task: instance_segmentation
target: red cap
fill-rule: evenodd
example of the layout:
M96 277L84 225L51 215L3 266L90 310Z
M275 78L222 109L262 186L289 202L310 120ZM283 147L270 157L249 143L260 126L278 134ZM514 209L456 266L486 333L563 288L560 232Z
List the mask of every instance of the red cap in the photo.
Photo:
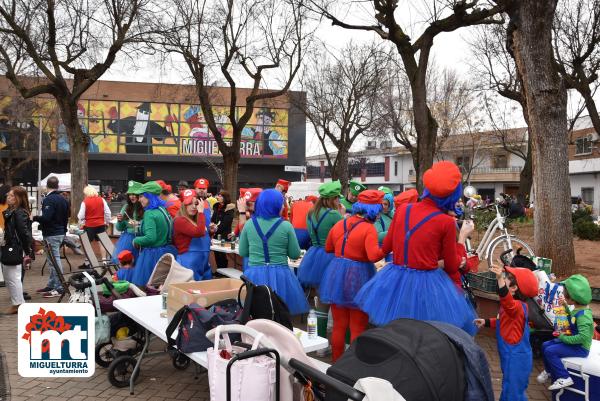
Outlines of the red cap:
M381 191L377 190L366 190L361 192L358 196L358 202L365 204L373 204L373 205L382 203L385 193Z
M165 181L161 180L157 180L155 181L163 190L167 189L167 183L166 185Z
M262 190L261 188L246 188L245 190L244 188L244 193L241 193L242 189L240 189L240 197L244 198L249 202L256 202L257 199Z
M182 191L181 196L182 203L185 205L189 205L190 204L196 199L196 195L195 191L190 189L185 189L187 190Z
M403 192L394 197L394 204L396 208L400 207L402 204L409 203L413 203L417 202L419 195L416 189L410 189L408 190Z
M198 178L194 183L194 188L199 189L208 189L209 185L209 181L207 179L203 178Z
M441 161L433 164L431 168L424 173L423 180L424 185L434 197L444 198L453 193L462 180L462 175L459 168L453 163L449 161Z
M132 263L134 258L132 252L128 250L123 250L118 254L118 258L119 262L123 264L128 263Z
M306 201L316 203L318 201L318 197L313 195L307 195L305 199Z
M288 191L290 183L289 181L281 179L279 179L276 184L276 185L280 185L282 186L284 191Z
M526 268L522 268L510 267L506 266L505 270L515 276L517 283L518 288L521 293L526 297L533 297L538 295L538 281L532 271Z

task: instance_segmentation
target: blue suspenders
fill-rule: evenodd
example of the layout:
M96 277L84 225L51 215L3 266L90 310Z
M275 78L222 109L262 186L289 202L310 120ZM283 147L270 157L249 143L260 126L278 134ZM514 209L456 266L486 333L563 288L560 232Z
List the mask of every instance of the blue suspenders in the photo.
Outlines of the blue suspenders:
M257 232L260 237L261 237L263 245L263 251L266 265L270 264L270 258L268 246L268 240L283 221L280 217L271 227L265 236L262 231L256 217L252 217L252 221Z
M315 245L319 245L320 241L319 235L318 233L318 229L320 225L328 213L332 211L331 209L328 209L321 215L315 227L314 221L312 217L309 217L310 224L312 229L315 234L317 244Z
M435 212L428 215L422 220L418 223L411 229L409 222L411 209L414 204L409 204L407 207L405 217L405 227L404 250L404 266L408 266L408 252L409 242L412 235L424 224L434 217L443 213L439 211Z
M344 219L343 223L344 233L342 246L341 251L341 256L344 257L346 243L349 236L353 229L357 227L360 224L366 222L363 220L359 221L348 229L347 228L347 219Z

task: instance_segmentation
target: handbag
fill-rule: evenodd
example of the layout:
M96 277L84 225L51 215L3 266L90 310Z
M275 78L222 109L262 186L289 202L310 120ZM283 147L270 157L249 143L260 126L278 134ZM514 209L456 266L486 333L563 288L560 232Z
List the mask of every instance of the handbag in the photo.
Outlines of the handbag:
M272 401L276 396L275 386L278 368L276 360L266 355L260 355L250 358L237 360L236 354L241 358L246 348L232 346L228 334L223 334L225 348L220 347L221 326L216 327L214 347L207 349L208 365L208 376L211 401ZM254 340L251 351L256 350L263 335L261 332ZM231 398L227 398L227 389L229 385ZM228 380L228 368L230 372L230 380Z
M82 274L88 279L91 284L89 291L91 291L93 300L96 311L95 326L95 341L96 345L104 343L110 342L110 318L106 315L102 315L98 295L95 279L93 279L89 273L83 271Z

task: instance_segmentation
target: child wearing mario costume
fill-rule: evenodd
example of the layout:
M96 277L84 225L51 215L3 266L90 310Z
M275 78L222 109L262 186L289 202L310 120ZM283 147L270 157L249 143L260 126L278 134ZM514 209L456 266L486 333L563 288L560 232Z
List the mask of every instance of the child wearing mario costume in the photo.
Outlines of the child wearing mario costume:
M244 273L246 277L256 285L267 285L284 300L292 315L304 313L308 311L309 306L299 282L288 264L288 258L297 259L300 255L300 249L292 225L280 216L283 205L283 195L275 189L268 189L260 193L255 206L255 211L251 219L245 225L239 241L239 252L240 256L249 258L248 265Z
M176 250L171 243L172 239L172 222L170 216L165 208L165 202L158 197L162 190L159 184L154 181L150 181L142 185L141 189L140 202L144 208L144 214L142 223L140 229L141 233L133 241L134 247L141 249L135 265L134 269L122 269L117 272L117 275L120 280L126 280L138 286L144 286L146 285L155 266L159 259L166 253L177 254Z
M131 180L128 185L127 196L127 203L122 208L119 214L117 214L117 222L116 227L121 233L119 239L115 245L115 250L113 254L113 262L118 263L118 256L124 250L131 251L136 259L140 251L133 246L133 240L136 236L137 226L143 215L143 208L139 201L139 196L141 193L142 184Z
M132 252L128 250L124 250L119 253L117 257L119 264L119 268L122 269L129 269L133 268L134 262L134 256Z
M539 383L543 383L550 379L554 382L549 388L552 392L573 385L573 381L560 358L571 357L579 357L584 358L589 355L594 331L594 325L592 313L588 306L592 299L591 288L587 279L579 273L570 277L562 283L564 287L565 307L569 315L571 335L562 334L556 339L543 343L542 350L545 370L541 372L537 379ZM573 302L575 307L572 311L568 304L569 300Z
M498 283L498 292L500 299L500 310L498 318L488 319L475 319L475 324L479 327L495 327L499 354L503 373L502 390L500 401L527 401L526 392L530 375L533 365L533 357L529 339L528 310L525 300L536 295L538 290L538 283L536 277L529 269L521 268L502 267L494 265L490 270L495 273ZM505 278L502 270L506 270L506 278Z
M203 211L205 219L206 233L210 232L211 212L212 208L207 200L208 196L209 181L204 178L199 178L194 182L194 186L197 196L203 204ZM202 279L204 280L212 278L212 272L209 263L209 258L211 243L211 239L209 235L205 235L201 237L201 242L200 249L206 254L206 264L200 269L202 272Z
M382 209L383 192L374 190L365 190L359 194L358 201L353 204L352 209L353 215L335 224L329 233L324 250L330 253L335 252L335 257L327 267L324 273L319 290L321 301L331 304L331 310L333 318L332 347L332 357L334 362L341 356L344 350L346 332L349 327L352 341L366 329L368 324L368 315L359 310L354 300L356 294L376 273L374 262L381 260L384 256L379 248L376 228L373 225Z
M457 166L450 162L444 161L434 164L424 175L424 191L421 202L402 205L396 212L383 244L383 254L393 251L393 261L377 273L375 277L361 289L355 300L362 310L368 314L371 322L376 325L384 325L395 319L402 318L440 321L452 324L474 335L476 331L473 321L475 313L471 305L466 302L461 288L459 268L466 259L466 252L464 242L474 227L472 222L464 222L457 244L454 218L445 213L449 210L454 210L455 203L460 198L462 190L462 175ZM438 268L438 261L444 259L444 270Z
M299 200L292 203L290 210L290 221L293 227L301 249L308 250L311 245L310 236L307 227L307 216L316 201L316 197L308 197L304 200Z
M324 247L329 233L334 225L343 218L339 211L339 198L341 191L341 182L338 180L336 181L323 184L318 189L320 196L306 218L306 223L312 245L302 260L298 270L298 279L304 286L309 287L318 288L321 282L324 272L329 264L334 259L334 254L326 252Z
M284 206L281 215L285 220L289 220L289 212L290 208L287 198L286 200L286 195L290 185L289 181L283 179L279 179L276 184L275 188L283 194L284 202Z
M183 192L183 204L179 211L179 215L174 219L174 233L173 242L178 251L177 262L194 272L194 280L199 281L209 274L203 270L208 266L208 253L203 250L203 237L208 236L206 227L204 211L202 202L196 198L196 193L192 190L188 189Z

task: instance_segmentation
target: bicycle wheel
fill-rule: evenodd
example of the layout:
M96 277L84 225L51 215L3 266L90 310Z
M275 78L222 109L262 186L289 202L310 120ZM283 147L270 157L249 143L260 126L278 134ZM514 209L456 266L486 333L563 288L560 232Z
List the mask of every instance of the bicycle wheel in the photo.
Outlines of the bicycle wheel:
M509 244L504 236L497 237L491 242L487 256L487 260L488 268L490 268L493 263L500 263L500 257L503 253L509 249ZM509 255L509 262L516 253L521 247L521 255L529 257L531 256L535 256L533 250L527 243L520 239L515 237L510 236L511 246L513 251L513 255Z

